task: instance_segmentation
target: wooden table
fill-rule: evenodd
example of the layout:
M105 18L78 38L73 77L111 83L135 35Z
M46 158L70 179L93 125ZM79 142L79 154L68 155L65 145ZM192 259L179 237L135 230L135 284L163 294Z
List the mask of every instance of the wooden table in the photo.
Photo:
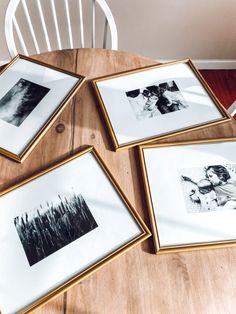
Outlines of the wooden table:
M152 238L109 264L95 274L38 310L36 314L43 313L119 314L128 313L137 314L161 313L165 314L172 313L236 313L236 248L170 254L157 256L153 254ZM135 148L115 153L112 149L111 142L89 80L80 88L80 90L24 163L21 165L0 156L1 173L0 180L1 189L5 188L75 153L85 145L94 145L97 149L131 202L150 227L145 200L137 152ZM91 78L153 64L156 62L147 58L126 53L99 49L81 49L41 54L33 58L70 71L74 71ZM170 138L164 142L236 136L236 126L234 121L225 124Z

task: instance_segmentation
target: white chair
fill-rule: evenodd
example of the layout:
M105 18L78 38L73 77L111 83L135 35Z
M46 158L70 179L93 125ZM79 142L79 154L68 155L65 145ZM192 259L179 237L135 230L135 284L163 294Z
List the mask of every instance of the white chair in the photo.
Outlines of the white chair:
M116 24L112 14L105 0L29 0L27 4L27 0L10 0L6 11L5 22L5 36L10 55L14 57L19 51L26 55L37 53L38 54L44 51L60 50L66 48L71 48L98 47L96 41L100 40L102 48L107 48L109 40L111 49L117 50L118 46L118 40ZM97 27L98 22L104 25ZM109 37L108 26L110 30L110 37ZM104 22L102 19L105 17Z

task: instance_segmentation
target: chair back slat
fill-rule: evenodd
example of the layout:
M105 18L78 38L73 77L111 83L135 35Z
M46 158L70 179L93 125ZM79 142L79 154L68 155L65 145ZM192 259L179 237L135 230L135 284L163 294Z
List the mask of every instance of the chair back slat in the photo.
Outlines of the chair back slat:
M117 50L118 48L118 36L117 31L116 24L111 11L109 7L105 1L103 0L96 0L96 1L102 9L105 13L106 12L105 16L108 21L108 23L111 35L111 47L113 50Z
M65 4L66 13L67 23L69 36L70 48L73 48L73 42L72 31L71 24L70 13L69 9L68 0L64 0Z
M55 29L56 31L56 35L57 39L58 49L61 50L62 48L61 40L60 35L58 23L56 11L55 4L54 0L50 0L52 11L53 18L54 22Z
M82 1L80 0L78 2L79 10L79 14L80 30L80 44L81 48L84 48L85 44L84 46L84 28L83 13Z
M50 43L47 29L44 16L40 0L36 0L40 18L42 24L44 35L45 38L48 51L52 51Z
M13 57L18 53L17 44L19 47L19 51L27 55L36 53L40 53L44 51L51 51L55 49L61 50L68 47L72 48L76 47L101 47L105 48L109 45L113 49L117 50L118 41L116 25L110 9L105 0L50 0L48 3L48 0L9 0L5 18L5 36L7 44L11 57ZM103 24L103 16L105 16L105 24ZM65 23L61 22L65 19Z
M25 55L28 56L29 54L27 49L23 38L22 33L19 26L17 21L14 15L13 20L13 24L14 26L18 37L23 50Z
M105 49L107 45L107 41L108 29L108 22L106 18L105 19L104 28L103 43L103 48Z
M96 4L95 0L92 0L92 48L95 48L96 44L95 42L96 26Z
M40 52L38 44L34 30L31 19L29 13L27 5L25 1L26 0L22 0L23 9L25 14L26 18L30 31L33 41L35 48L37 53L39 54Z

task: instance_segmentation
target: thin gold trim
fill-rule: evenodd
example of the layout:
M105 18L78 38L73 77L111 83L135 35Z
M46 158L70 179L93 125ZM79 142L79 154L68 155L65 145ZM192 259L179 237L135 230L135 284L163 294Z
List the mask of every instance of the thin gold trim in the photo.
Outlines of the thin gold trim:
M177 142L168 143L152 144L148 144L139 146L139 156L144 183L146 199L147 201L149 215L151 223L155 250L156 254L172 253L177 252L197 250L203 249L231 247L236 246L236 240L230 240L209 242L189 244L168 246L160 246L159 236L158 231L158 224L156 218L151 194L151 190L148 178L147 168L144 154L144 150L155 148L168 147L191 145L209 144L231 142L236 142L236 138L219 138L217 139L212 139L198 140Z
M102 99L102 97L98 88L92 80L91 82L95 90L95 92L99 100L100 107L102 111L103 115L104 118L107 125L109 132L110 130L110 135L114 146L116 151L119 149L119 144L115 135L115 132L112 125L107 111Z
M158 253L161 254L171 253L178 252L184 252L193 251L210 249L214 249L230 247L235 247L236 245L236 240L228 240L224 241L206 242L204 244L200 243L193 244L189 245L188 244L184 245L168 246L163 246Z
M183 134L193 130L197 130L202 129L206 127L228 122L232 120L231 116L219 101L210 88L200 73L196 68L190 59L185 59L183 60L178 60L173 62L169 62L164 64L158 64L145 67L138 68L134 70L120 72L112 75L108 75L101 77L93 79L91 82L98 100L98 102L102 111L108 129L112 140L113 145L116 151L126 149L134 146L148 143L152 141L171 137L175 135ZM216 119L210 122L205 122L198 125L183 128L176 131L171 131L164 134L156 135L145 138L127 143L123 144L119 144L113 127L104 102L98 87L98 82L104 81L123 76L126 76L145 71L152 69L164 67L171 65L178 64L180 63L184 63L188 65L193 72L193 74L198 78L199 82L205 89L208 95L212 100L222 116L222 118Z
M5 148L0 148L0 154L4 155L9 158L14 160L20 163L21 161L18 155L16 155L9 151L4 149Z
M56 164L21 182L16 184L13 186L0 192L0 196L6 195L8 193L34 180L75 159L80 157L85 154L92 153L98 163L102 168L106 175L121 198L121 199L125 204L133 218L136 222L140 228L141 233L137 237L126 243L126 244L115 250L102 259L75 276L64 284L60 286L43 297L34 302L21 311L22 314L30 313L35 310L41 307L50 301L78 283L89 276L96 271L117 257L123 254L130 249L140 243L152 235L140 216L130 203L123 191L105 164L101 157L94 147L88 147L88 148Z
M79 80L65 97L52 114L45 122L41 129L37 132L33 138L26 146L19 155L13 153L1 147L0 148L0 153L18 162L22 163L27 158L34 148L50 127L55 121L59 115L65 108L68 103L85 81L87 77L65 70L59 68L34 59L29 57L24 56L19 54L0 71L0 76L16 63L17 60L22 59L32 63L34 63L51 69L71 76L79 79Z
M153 209L151 212L150 208L154 208L151 196L151 193L147 192L150 191L150 187L148 179L146 173L147 175L147 170L144 155L142 150L139 145L138 147L139 151L139 157L141 168L142 175L144 180L144 186L146 198L148 206L148 210L151 224L153 239L154 237L154 247L156 252L160 250L160 243L158 233L153 231L158 230L157 227L154 211Z

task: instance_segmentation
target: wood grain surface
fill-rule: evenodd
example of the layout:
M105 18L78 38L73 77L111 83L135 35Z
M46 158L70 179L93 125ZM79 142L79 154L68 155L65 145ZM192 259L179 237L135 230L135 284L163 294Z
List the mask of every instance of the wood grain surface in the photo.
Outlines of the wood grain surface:
M105 314L178 313L235 313L236 305L236 248L221 249L170 254L157 256L153 254L152 237L150 239L109 264L64 294L53 300L35 312L39 314L75 313L88 314ZM1 172L0 181L1 190L53 164L78 151L83 147L89 145L94 145L104 160L131 202L150 227L138 158L137 148L121 151L116 153L112 151L112 145L89 79L70 102L64 111L24 163L20 165L0 155ZM153 60L147 58L126 53L99 49L81 49L41 54L33 58L86 76L90 79L96 77L144 66L155 64ZM236 128L235 121L227 123L163 140L165 142L236 136ZM58 124L63 124L66 129L60 128L58 133Z

